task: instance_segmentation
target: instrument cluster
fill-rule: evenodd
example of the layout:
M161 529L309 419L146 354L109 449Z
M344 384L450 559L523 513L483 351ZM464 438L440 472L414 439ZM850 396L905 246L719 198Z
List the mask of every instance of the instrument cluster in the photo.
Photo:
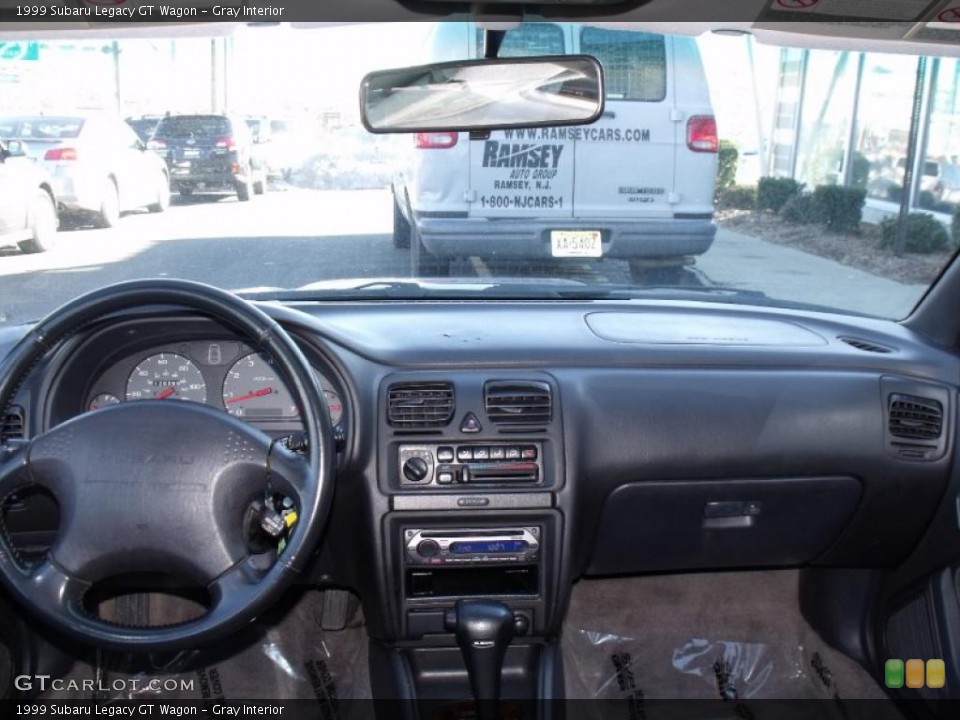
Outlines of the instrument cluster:
M156 400L196 402L221 409L237 417L256 424L287 424L299 422L299 409L286 383L277 371L271 358L240 342L211 340L166 344L125 358L115 363L98 377L86 397L85 411L92 411L106 406L148 399ZM332 426L339 426L343 419L343 405L340 393L328 379L315 370L327 404Z

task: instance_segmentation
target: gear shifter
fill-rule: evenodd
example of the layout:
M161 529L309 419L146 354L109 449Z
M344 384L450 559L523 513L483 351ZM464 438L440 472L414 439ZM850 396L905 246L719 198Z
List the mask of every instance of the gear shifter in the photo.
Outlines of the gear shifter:
M508 645L515 635L525 633L528 627L528 619L522 615L515 615L504 603L487 600L459 600L454 609L446 611L444 619L445 628L454 633L464 658L474 697L477 702L477 716L479 720L493 720L499 717L499 701L502 666Z

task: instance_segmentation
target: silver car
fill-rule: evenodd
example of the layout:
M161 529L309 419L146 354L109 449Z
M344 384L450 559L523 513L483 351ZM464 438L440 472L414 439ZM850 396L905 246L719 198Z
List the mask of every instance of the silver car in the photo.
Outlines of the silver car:
M100 227L114 227L119 220L121 212L146 207L153 212L161 212L169 206L169 179L166 166L154 153L150 152L129 126L120 119L104 116L28 116L0 118L0 139L24 141L30 155L48 170L60 208L63 212L92 214Z

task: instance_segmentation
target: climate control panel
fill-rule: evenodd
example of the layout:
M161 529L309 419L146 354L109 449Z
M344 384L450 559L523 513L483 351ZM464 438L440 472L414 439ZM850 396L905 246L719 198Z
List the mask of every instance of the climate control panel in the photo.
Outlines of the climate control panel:
M543 482L543 448L541 443L507 443L485 444L476 443L462 444L432 444L400 445L398 449L398 468L400 485L406 487L425 487L438 488L457 485L492 484L510 484L533 485Z

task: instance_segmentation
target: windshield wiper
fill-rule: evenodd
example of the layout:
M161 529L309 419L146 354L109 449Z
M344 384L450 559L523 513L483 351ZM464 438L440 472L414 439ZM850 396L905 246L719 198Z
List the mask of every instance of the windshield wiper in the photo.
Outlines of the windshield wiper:
M236 292L242 297L253 300L302 301L327 300L428 300L467 299L477 297L511 299L563 299L560 289L591 287L578 281L505 278L496 280L476 279L434 279L412 280L386 278L373 280L317 282L297 289L259 288Z
M702 299L706 296L721 301L726 298L736 302L752 302L758 304L766 304L770 300L766 293L756 290L740 289L717 286L652 285L635 285L626 283L588 285L589 291L594 297L598 296L606 298L640 299L654 297L665 297L671 299L676 299L680 296L688 296L694 299Z
M763 292L718 287L638 286L627 284L598 284L564 278L500 278L496 280L479 279L438 279L410 280L385 278L373 280L319 282L296 289L260 288L237 293L248 299L290 301L374 299L418 300L459 299L463 298L552 300L639 299L658 298L703 300L708 296L711 301L765 305L771 302Z
M237 293L250 300L292 302L331 301L368 301L467 300L471 299L584 301L599 300L660 300L705 302L734 305L790 309L817 312L837 312L829 307L770 297L762 291L715 286L652 285L640 286L627 283L601 284L566 278L538 278L507 277L495 279L475 278L465 279L443 278L418 280L389 278L365 280L319 282L297 289L259 288ZM844 310L845 314L871 317L867 314Z

